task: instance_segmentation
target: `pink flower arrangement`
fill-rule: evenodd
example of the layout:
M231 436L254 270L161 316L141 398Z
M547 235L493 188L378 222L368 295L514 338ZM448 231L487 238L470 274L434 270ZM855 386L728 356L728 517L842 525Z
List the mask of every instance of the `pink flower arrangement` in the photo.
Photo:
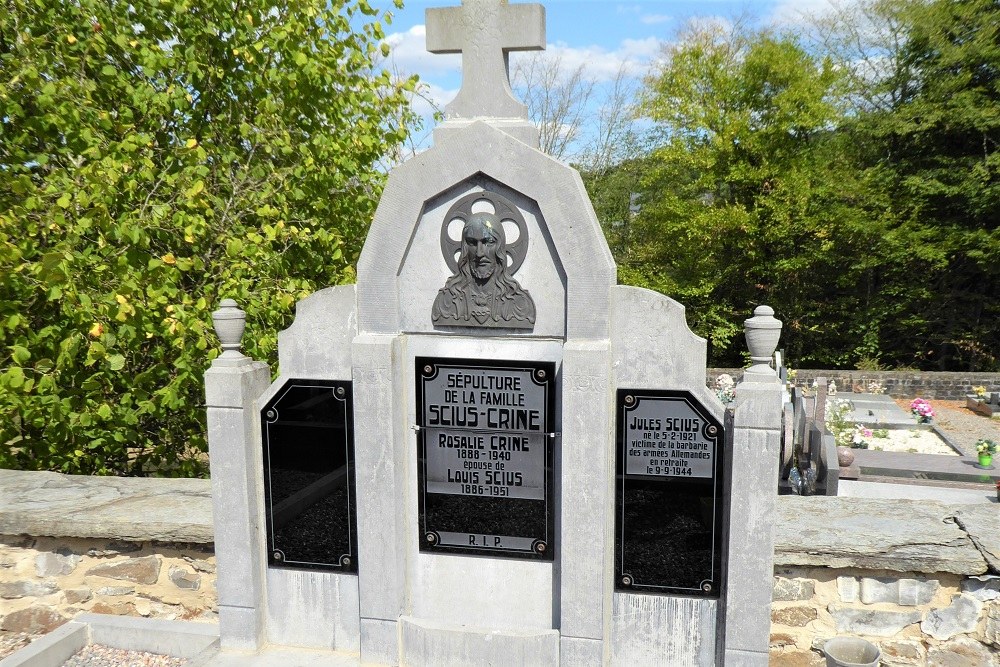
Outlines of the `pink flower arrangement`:
M911 412L917 419L919 423L929 423L934 416L934 410L929 402L922 398L916 398L911 402L910 407Z
M857 424L852 439L851 448L868 449L869 447L869 441L873 436L873 430L861 424Z

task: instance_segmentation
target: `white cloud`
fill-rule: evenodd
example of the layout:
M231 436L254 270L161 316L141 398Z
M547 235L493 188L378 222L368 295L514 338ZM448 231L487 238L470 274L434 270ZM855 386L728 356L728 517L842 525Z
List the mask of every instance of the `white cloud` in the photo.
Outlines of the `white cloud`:
M653 36L641 39L625 39L614 50L598 46L572 47L562 42L547 45L543 58L560 58L566 68L572 70L581 65L585 67L588 77L597 81L606 81L614 78L623 64L635 69L635 73L641 73L660 52L663 42ZM405 32L390 34L385 40L391 48L389 63L400 74L418 74L425 82L445 73L457 73L461 71L461 56L457 54L441 55L432 54L426 51L425 26L418 25ZM526 56L521 52L511 53L512 60Z
M858 0L780 0L773 9L770 16L770 23L779 26L788 28L810 26L814 17L819 17L839 9L843 9L857 3Z
M390 62L400 73L425 75L444 72L456 72L460 70L461 58L458 54L447 54L441 55L429 53L426 49L426 34L424 25L416 25L406 31L394 33L387 36L385 42L391 47Z
M411 95L411 107L418 114L424 117L431 117L435 111L443 111L446 104L450 103L458 93L458 89L450 89L425 81L421 81L420 90L416 93Z
M442 111L458 92L462 59L460 55L437 55L426 52L425 26L418 25L404 32L391 33L385 40L391 50L386 66L400 75L418 74L422 85L419 93L411 96L412 109L425 120L425 136L417 138L418 149L424 149L430 140L429 129L435 124L431 117L435 111ZM640 39L625 39L612 49L596 45L580 47L570 46L563 42L548 44L544 52L516 52L511 54L512 70L518 59L536 55L545 60L560 59L560 70L568 74L582 65L584 77L599 86L612 83L623 66L627 76L637 78L646 74L651 63L660 55L664 41L653 37Z
M649 14L647 15L642 15L640 18L641 23L648 25L662 24L663 23L670 22L673 18L672 16L663 14Z
M582 66L585 78L599 83L613 80L623 66L631 76L641 76L646 70L649 64L660 52L663 42L655 37L640 39L627 39L622 41L616 49L610 50L600 46L572 47L562 42L548 45L540 57L546 60L558 59L564 71L571 72ZM530 57L528 53L514 53L511 57L515 63L517 58Z

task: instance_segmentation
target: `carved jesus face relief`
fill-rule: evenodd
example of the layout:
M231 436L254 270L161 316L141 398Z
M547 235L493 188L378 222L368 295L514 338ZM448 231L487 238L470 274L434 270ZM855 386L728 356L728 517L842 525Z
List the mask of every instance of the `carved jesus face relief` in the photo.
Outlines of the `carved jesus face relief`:
M475 213L470 219L463 229L463 242L462 253L469 265L472 273L479 284L484 284L494 275L500 262L505 261L506 255L504 247L502 227L493 215L486 213ZM459 263L463 263L460 258Z
M523 262L527 246L527 225L515 204L494 192L483 191L464 196L449 209L442 226L442 250L445 259L454 273L439 291L432 308L431 318L436 326L532 329L535 319L535 305L528 291L522 288L513 275ZM508 245L503 226L505 222L517 229L514 244ZM463 221L459 238L449 237L448 228L453 221Z

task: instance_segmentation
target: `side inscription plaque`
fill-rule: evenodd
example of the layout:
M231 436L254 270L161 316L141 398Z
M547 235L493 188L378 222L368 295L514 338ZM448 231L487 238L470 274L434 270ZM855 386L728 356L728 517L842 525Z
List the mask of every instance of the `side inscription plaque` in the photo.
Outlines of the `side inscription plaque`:
M337 570L344 572L357 572L357 541L352 393L352 382L303 379L290 379L261 410L266 531L269 566L276 567Z
M554 519L552 489L553 421L555 401L554 362L491 361L419 357L415 359L416 376L420 535L420 550L548 560L554 557Z
M617 590L646 592L718 598L722 587L722 466L724 435L722 424L687 391L618 389L616 405L616 531L615 584Z

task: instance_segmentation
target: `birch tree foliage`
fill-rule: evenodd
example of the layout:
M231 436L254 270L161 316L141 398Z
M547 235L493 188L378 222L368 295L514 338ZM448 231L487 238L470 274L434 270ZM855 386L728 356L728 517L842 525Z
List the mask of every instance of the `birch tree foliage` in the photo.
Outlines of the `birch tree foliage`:
M1 0L0 5L0 355L0 466L91 474L204 474L203 372L218 350L209 316L223 297L234 297L248 313L245 352L274 362L277 331L289 324L295 301L316 289L355 280L353 267L384 179L375 164L405 139L411 119L404 95L414 80L396 81L377 67L386 19L363 0L77 0Z

